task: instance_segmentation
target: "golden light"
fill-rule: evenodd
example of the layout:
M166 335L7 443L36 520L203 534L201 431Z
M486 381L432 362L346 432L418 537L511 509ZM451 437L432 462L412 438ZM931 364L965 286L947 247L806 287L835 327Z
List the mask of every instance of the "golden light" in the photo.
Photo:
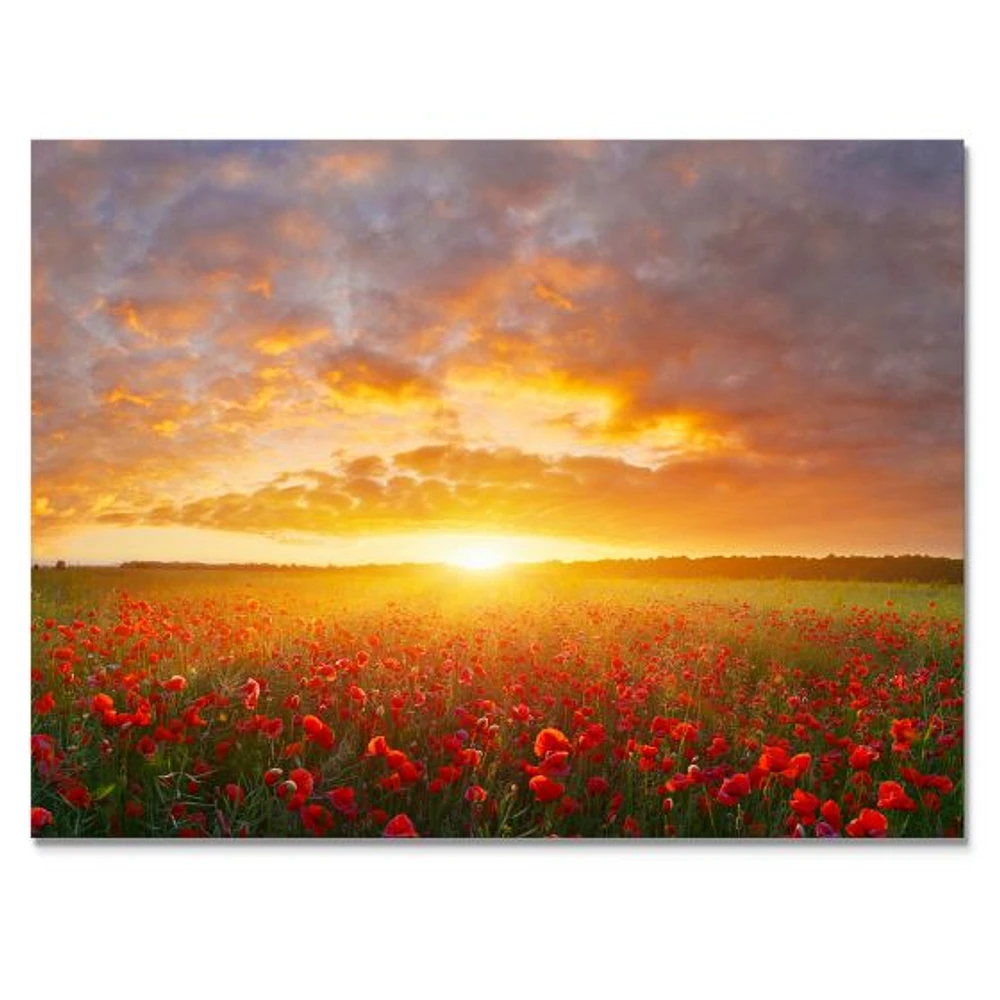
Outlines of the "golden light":
M449 564L466 570L481 571L496 569L504 565L508 561L497 546L482 544L464 546L456 550L447 560Z

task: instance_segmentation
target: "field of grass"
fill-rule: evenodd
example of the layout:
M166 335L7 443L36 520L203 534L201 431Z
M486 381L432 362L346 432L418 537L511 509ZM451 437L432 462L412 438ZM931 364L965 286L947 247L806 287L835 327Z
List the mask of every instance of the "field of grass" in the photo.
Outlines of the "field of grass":
M482 575L460 570L35 570L32 583L32 833L44 837L548 837L963 837L963 591L959 586L914 584L596 579L568 567L554 574L514 568Z

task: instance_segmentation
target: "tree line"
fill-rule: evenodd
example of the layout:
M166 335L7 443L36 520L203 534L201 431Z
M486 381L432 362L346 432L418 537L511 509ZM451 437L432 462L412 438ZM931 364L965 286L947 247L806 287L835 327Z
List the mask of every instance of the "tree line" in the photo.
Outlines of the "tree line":
M657 557L642 559L611 559L568 563L553 562L518 565L518 571L539 574L562 571L569 565L577 576L599 578L688 578L773 579L945 583L960 584L964 582L964 560L923 555L877 556L831 555L820 558L797 556L757 556ZM127 561L119 567L128 570L153 570L160 569L265 571L364 572L376 575L425 572L429 568L452 572L449 567L408 564L395 565L369 564L361 566L321 566L296 564L171 562L157 561Z

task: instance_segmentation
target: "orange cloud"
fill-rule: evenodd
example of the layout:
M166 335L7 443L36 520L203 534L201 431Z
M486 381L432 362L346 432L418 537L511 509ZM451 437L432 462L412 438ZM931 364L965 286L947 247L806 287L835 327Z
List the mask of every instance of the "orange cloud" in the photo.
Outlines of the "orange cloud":
M354 183L365 180L383 169L386 164L386 156L382 153L370 151L345 151L320 155L312 161L313 176L318 179L328 179L332 177Z
M263 298L269 300L272 296L272 285L269 277L263 276L249 282L245 287L248 292L259 295Z
M151 425L154 433L164 437L171 438L177 435L180 426L176 421L169 419L164 419Z
M499 262L493 267L480 269L466 280L444 291L440 297L451 318L477 317L480 321L494 318L516 304L528 309L539 301L569 312L575 308L570 294L586 294L604 286L611 286L617 281L614 269L602 264L580 263L554 255L535 254L528 257Z
M278 214L274 220L273 226L276 234L283 240L297 247L309 250L317 249L325 234L325 229L318 219L309 212L298 210L290 210Z
M343 405L372 403L393 407L404 407L414 404L438 404L438 389L433 381L411 365L384 355L358 348L350 348L331 358L321 377L332 399Z
M253 344L255 350L261 354L271 357L278 357L292 351L328 338L330 334L330 329L321 327L313 328L297 328L292 325L275 330L257 338Z
M919 538L924 549L939 549L954 526L926 517L929 509L941 514L954 502L949 492L911 483L915 493L878 494L889 478L875 469L864 483L851 480L840 466L815 467L806 474L754 459L731 457L673 462L653 470L611 458L545 458L515 449L493 451L447 446L429 446L384 459L381 455L353 461L330 473L313 469L285 475L252 492L231 492L142 511L112 510L98 515L97 523L128 525L177 525L265 534L280 532L323 534L473 531L579 539L585 542L637 547L647 545L666 552L725 552L740 544L745 551L814 551L817 526L828 525L873 488L881 499L866 506L865 516L843 524L837 536L846 548L861 551L906 550L905 538Z
M142 407L147 408L151 405L151 400L130 392L126 389L122 387L116 387L104 395L104 401L110 405L115 405L122 402L125 402Z
M560 309L568 311L572 311L574 307L571 301L553 289L548 287L540 282L537 282L533 287L534 294L539 298L551 304Z
M127 299L108 303L105 307L109 315L118 318L126 329L150 341L175 342L184 339L204 326L212 316L213 304L208 300L191 299L184 301L171 300L139 302Z

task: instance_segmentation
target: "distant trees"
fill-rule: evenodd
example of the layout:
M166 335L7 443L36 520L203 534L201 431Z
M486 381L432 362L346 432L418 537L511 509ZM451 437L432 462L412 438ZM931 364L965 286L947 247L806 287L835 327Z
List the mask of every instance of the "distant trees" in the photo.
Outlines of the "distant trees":
M947 583L960 584L964 582L964 560L922 555L883 556L828 556L821 558L790 556L764 556L660 557L645 559L604 560L569 563L555 562L517 565L516 572L537 575L565 572L569 566L577 577L587 579L633 578L698 579L718 578L747 580L760 579ZM412 564L348 566L312 566L247 563L210 564L191 562L132 561L121 564L123 570L226 570L282 572L287 571L307 571L319 573L364 573L376 576L387 574L424 574L428 568L451 572L444 567ZM61 560L57 568L65 567Z
M885 556L841 556L829 555L823 558L788 556L721 556L692 559L687 557L664 557L645 560L609 560L577 565L584 575L608 576L690 578L831 580L846 581L964 583L964 560L919 555Z

